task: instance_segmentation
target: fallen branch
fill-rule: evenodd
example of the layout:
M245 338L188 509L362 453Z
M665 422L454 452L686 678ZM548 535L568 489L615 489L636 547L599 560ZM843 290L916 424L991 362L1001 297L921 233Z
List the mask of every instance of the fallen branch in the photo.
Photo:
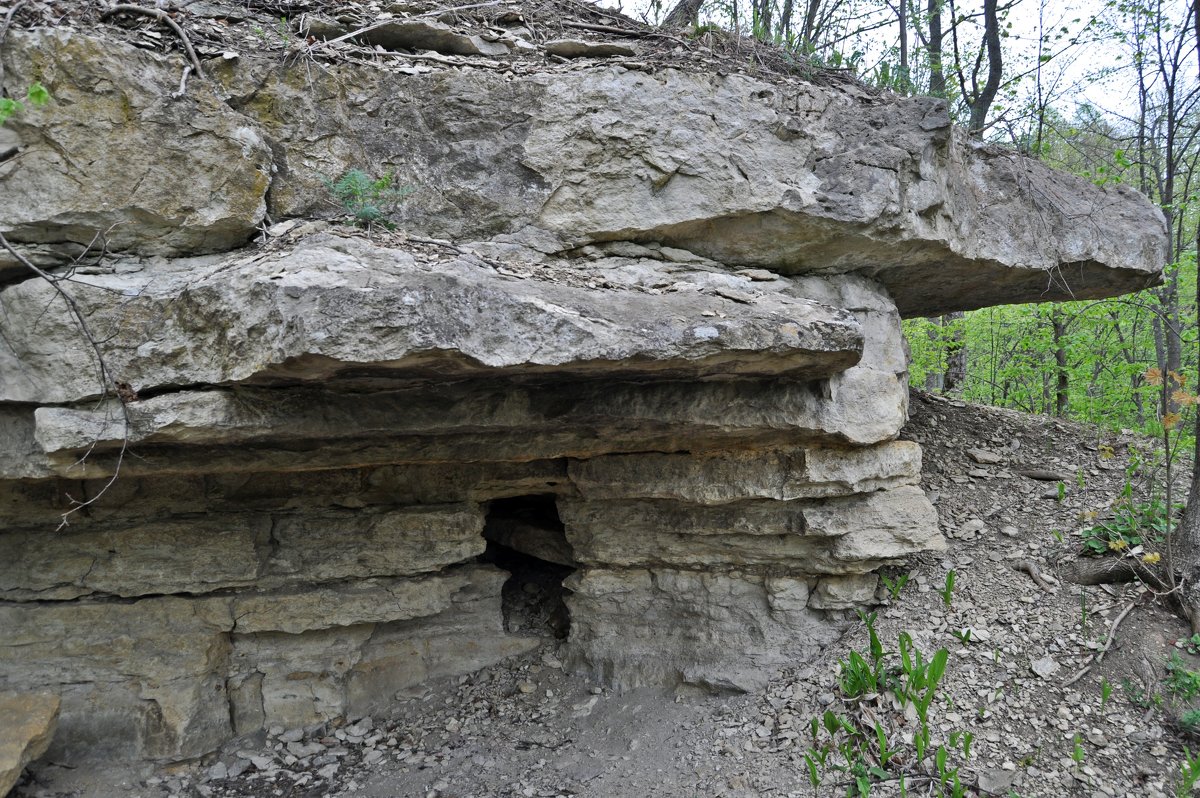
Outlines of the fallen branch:
M111 7L102 12L100 16L101 20L120 13L138 14L151 17L166 24L177 36L181 41L197 76L203 79L203 71L196 53L185 31L165 12L159 9L152 9L134 5L120 4Z
M185 65L182 74L178 91L172 94L173 99L174 98L182 97L186 92L187 82L189 74L193 71L194 67L190 65Z
M1121 623L1137 605L1137 598L1120 613L1111 625L1104 644L1092 661L1073 676L1062 683L1062 687L1069 687L1080 679L1101 662L1114 641L1117 629Z

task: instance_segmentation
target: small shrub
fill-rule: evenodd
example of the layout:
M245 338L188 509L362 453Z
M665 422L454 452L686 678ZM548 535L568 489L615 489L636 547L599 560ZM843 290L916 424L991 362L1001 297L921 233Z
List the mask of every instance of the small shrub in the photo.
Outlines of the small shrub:
M1155 499L1148 502L1135 502L1124 496L1113 509L1113 518L1082 531L1085 553L1101 555L1111 552L1124 553L1150 542L1162 544L1167 530L1168 515L1165 502L1160 499ZM1182 510L1183 504L1176 504L1175 511Z
M1184 662L1178 653L1173 652L1166 664L1167 675L1165 684L1178 700L1187 701L1200 695L1200 673L1187 668Z
M325 180L325 184L356 226L367 228L377 224L389 229L393 227L388 218L404 198L414 190L410 187L398 187L394 185L395 173L390 173L380 178L373 178L359 169L351 169L335 181Z

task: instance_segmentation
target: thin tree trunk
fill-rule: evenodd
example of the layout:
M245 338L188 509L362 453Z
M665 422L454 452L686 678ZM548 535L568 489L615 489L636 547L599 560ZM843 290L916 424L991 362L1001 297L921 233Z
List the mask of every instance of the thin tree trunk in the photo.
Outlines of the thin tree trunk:
M986 118L1000 86L1003 68L997 5L997 0L984 0L983 9L985 26L984 39L988 63L988 76L983 88L970 102L971 115L969 129L972 136L981 137L986 124Z
M928 0L927 8L929 32L927 50L930 66L930 74L929 91L932 96L946 98L946 82L942 64L942 49L943 37L941 12L942 8L942 0Z
M967 353L962 322L965 317L964 312L953 312L942 317L944 327L954 326L950 334L947 350L944 390L948 393L960 389L965 384L967 367Z
M1055 416L1062 418L1067 417L1069 406L1069 377L1065 338L1066 328L1066 323L1060 308L1056 305L1053 309L1051 315L1055 353L1056 374L1055 407Z
M705 0L680 0L669 13L662 23L662 27L673 29L687 28L698 24L699 12Z

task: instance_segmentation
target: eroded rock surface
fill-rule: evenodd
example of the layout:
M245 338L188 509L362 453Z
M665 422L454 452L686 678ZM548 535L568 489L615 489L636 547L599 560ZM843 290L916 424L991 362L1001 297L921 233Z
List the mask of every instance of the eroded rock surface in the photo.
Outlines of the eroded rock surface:
M102 232L109 250L72 264L67 289L94 335L105 369L50 284L0 260L0 549L0 687L62 695L62 720L51 752L68 764L101 755L176 760L203 755L234 736L377 712L431 680L470 672L556 636L568 666L619 687L685 685L715 691L751 689L782 664L817 656L855 608L874 601L879 566L945 545L919 481L921 448L896 439L907 418L907 357L899 317L999 302L1107 295L1156 280L1163 246L1159 213L1123 188L1097 188L1000 151L974 146L950 126L943 103L744 76L629 68L627 43L545 41L516 21L486 33L403 12L364 31L318 17L308 21L309 56L347 37L423 68L271 61L222 50L181 93L177 60L78 29L10 31L3 52L6 88L45 80L56 102L21 115L0 170L0 230L34 261L57 272ZM396 213L405 231L355 230L301 217L332 217L328 182L355 167L416 188ZM510 70L460 68L481 57L507 60ZM533 603L538 624L521 625L513 608Z
M59 713L60 703L56 695L44 694L22 694L2 692L0 696L0 717L5 718L0 730L0 796L6 796L19 778L25 766L45 753L55 733Z

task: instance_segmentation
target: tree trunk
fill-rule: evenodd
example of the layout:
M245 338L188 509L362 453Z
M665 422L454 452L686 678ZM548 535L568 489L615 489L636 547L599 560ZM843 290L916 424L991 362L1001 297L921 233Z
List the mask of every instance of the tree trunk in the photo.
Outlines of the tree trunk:
M705 0L680 0L669 13L662 23L662 27L672 29L678 29L697 26L699 12Z
M927 48L930 70L929 92L932 96L946 98L946 82L942 64L942 49L943 37L941 12L942 6L942 0L928 0L927 6L929 33Z
M946 364L944 384L944 390L948 393L960 389L965 384L967 369L967 350L964 339L964 329L961 323L965 317L964 312L953 312L942 317L944 327L952 327L946 349Z
M997 0L984 0L983 9L985 26L984 39L988 63L988 77L982 90L970 102L971 114L969 128L971 135L981 137L986 124L986 118L1000 86L1002 75L1002 56L997 7Z
M1055 416L1066 419L1069 409L1069 377L1065 338L1066 328L1066 322L1059 307L1055 305L1052 311L1052 319L1055 354L1056 373L1057 377L1055 396Z

